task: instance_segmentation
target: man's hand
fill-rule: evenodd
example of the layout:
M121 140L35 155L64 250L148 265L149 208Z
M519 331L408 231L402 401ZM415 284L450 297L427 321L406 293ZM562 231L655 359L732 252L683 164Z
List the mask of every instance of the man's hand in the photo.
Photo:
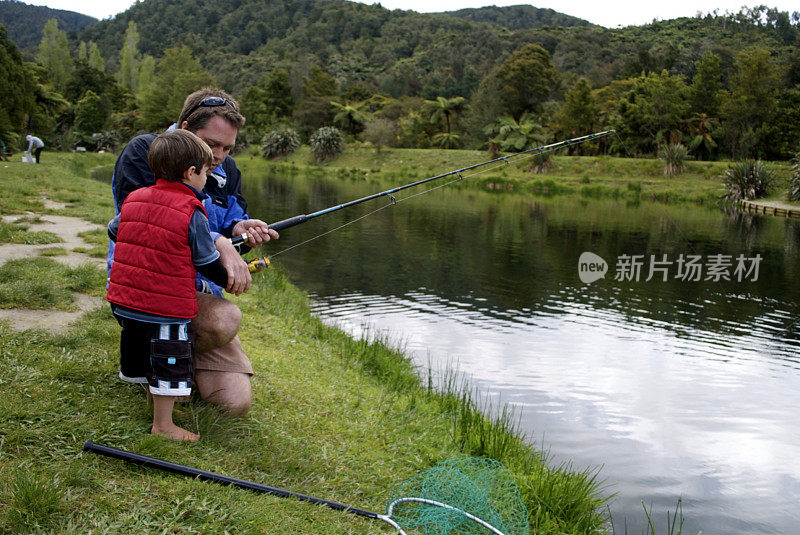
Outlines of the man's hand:
M253 248L272 239L278 239L279 235L277 231L268 228L268 225L262 221L257 219L249 219L238 222L232 229L232 234L235 236L243 234L247 234L248 238L247 245Z
M248 291L251 284L252 278L246 263L241 257L228 238L221 236L215 242L215 246L220 253L220 260L227 272L228 276L227 292L237 296Z

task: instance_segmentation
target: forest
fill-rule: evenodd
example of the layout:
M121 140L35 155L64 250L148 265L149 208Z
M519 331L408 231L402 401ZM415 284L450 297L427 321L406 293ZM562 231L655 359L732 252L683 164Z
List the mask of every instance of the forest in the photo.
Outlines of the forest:
M339 0L236 0L223 4L209 0L142 0L114 18L70 28L57 18L48 19L35 46L12 41L5 24L19 32L21 2L0 1L0 69L5 82L0 89L0 138L14 148L27 133L36 133L54 148L115 149L136 133L163 129L175 121L186 94L205 85L218 85L235 95L248 121L237 144L257 144L273 130L293 128L305 142L321 126L337 126L350 142L399 147L466 148L511 151L600 130L615 129L619 135L602 144L584 144L575 150L582 154L656 155L663 146L681 144L694 159L747 158L785 161L800 151L800 15L760 6L722 14L718 12L609 30L553 11L524 6L473 9L437 14L422 14ZM12 21L5 15L11 6L16 14Z

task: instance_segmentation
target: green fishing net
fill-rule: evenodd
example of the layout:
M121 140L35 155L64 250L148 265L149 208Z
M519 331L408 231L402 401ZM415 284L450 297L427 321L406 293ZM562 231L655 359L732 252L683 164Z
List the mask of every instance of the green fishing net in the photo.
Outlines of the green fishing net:
M391 497L387 503L387 515L407 533L422 533L426 535L465 534L483 535L488 534L529 535L528 513L516 484L508 470L499 462L492 459L474 458L465 458L445 461L398 484L392 490Z

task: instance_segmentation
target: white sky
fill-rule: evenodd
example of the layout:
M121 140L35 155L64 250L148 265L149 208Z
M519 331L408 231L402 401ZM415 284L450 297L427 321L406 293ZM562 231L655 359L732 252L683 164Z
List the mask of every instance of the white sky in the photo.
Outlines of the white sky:
M538 0L533 5L540 8L550 8L563 13L581 18L602 26L611 27L646 24L656 19L661 20L693 16L699 11L707 13L719 8L720 15L727 11L736 12L745 4L750 6L763 4L791 13L800 10L800 5L797 1L777 0L677 0L656 2L644 1L637 2L618 0ZM470 7L480 7L488 5L506 6L523 4L525 0L382 0L380 4L389 9L409 9L420 12L431 12L450 11ZM110 17L125 10L137 0L22 0L27 3L74 11L101 19ZM378 3L371 0L361 2L369 4Z

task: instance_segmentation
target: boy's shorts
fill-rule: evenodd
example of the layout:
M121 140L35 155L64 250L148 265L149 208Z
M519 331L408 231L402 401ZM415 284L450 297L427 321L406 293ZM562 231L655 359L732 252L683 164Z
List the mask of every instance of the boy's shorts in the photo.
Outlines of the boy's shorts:
M119 377L124 381L132 383L148 384L150 392L155 395L172 396L187 396L191 394L191 383L193 375L193 343L187 324L164 324L148 323L115 316L122 327L120 350L120 368Z

